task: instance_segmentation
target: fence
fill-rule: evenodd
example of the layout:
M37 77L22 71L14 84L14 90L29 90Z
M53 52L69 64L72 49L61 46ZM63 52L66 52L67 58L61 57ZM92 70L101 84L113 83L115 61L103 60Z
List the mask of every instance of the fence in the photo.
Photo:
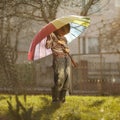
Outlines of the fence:
M79 54L73 55L73 56L76 61L77 61L79 66L76 68L72 68L72 88L72 92L76 94L84 94L107 95L116 95L120 94L120 54L114 53L115 54L110 53L112 54L107 54L95 55L97 54L91 55L77 55Z
M78 63L78 67L76 68L70 66L70 74L70 84L71 92L72 94L91 95L120 95L120 54L114 53L115 54L110 53L112 54L107 54L95 55L97 54L85 55L76 54L72 55L72 56L77 63ZM30 63L28 62L21 64L17 64L16 66L18 74L18 79L20 81L16 83L20 85L13 85L16 86L21 90L19 91L36 94L45 93L50 93L51 89L51 87L53 84L53 77L52 60L52 56L48 56L47 58L44 58L35 62ZM0 76L0 80L1 82L0 87L0 91L3 92L9 91L11 94L11 87L9 87L8 83L10 83L10 79L7 83L7 81L4 76L6 74L1 70Z

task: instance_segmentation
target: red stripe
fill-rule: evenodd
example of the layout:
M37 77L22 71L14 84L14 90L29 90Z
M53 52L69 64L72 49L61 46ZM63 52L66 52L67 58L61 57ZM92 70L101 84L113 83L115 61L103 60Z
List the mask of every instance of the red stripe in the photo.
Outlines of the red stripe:
M56 28L52 23L50 23L48 24L38 32L36 36L34 38L31 44L30 49L28 55L28 60L33 60L34 56L35 48L38 43L42 41L41 40L48 36L50 34L57 29Z

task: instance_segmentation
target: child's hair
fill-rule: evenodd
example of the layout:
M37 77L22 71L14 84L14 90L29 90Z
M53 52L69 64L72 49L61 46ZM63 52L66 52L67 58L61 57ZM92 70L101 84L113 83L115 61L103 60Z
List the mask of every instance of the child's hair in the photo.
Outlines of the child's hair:
M54 30L54 34L56 34L57 35L59 30L63 30L61 31L65 32L65 34L69 33L70 31L70 24L69 23L67 24L55 31Z

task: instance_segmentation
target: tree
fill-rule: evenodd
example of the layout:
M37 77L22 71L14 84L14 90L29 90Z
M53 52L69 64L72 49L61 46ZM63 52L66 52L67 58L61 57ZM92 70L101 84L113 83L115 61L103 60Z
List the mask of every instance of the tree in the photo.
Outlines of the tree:
M63 0L61 7L62 9L66 9L72 13L78 14L84 16L89 15L89 16L101 11L108 5L111 0L72 0L66 1L68 0Z
M24 0L1 0L0 3L0 49L1 47L2 51L0 51L0 68L2 68L2 73L4 73L6 77L7 80L14 80L12 81L18 80L17 76L17 72L14 65L15 65L17 59L18 47L20 36L21 32L30 28L31 27L30 24L35 23L43 22L47 23L56 18L56 14L59 6L60 6L61 2L65 7L70 1L71 3L74 2L75 7L76 5L79 10L80 10L80 15L87 15L92 9L95 6L101 2L99 1L105 1L103 0L81 0L81 3L79 0L69 0L71 1L65 0L30 0L32 1ZM33 30L30 34L30 35L33 34ZM73 8L71 7L70 7L71 9ZM74 1L79 1L75 2ZM105 0L107 1L109 0ZM14 40L14 44L13 42Z
M11 83L9 84L15 85L15 82L17 82L19 78L17 76L17 72L15 67L15 63L17 59L18 49L19 38L21 30L25 29L26 25L28 27L29 24L31 20L34 21L44 21L47 23L51 20L55 18L55 14L58 6L61 0L55 0L50 2L50 0L45 0L47 1L42 0L38 1L31 1L31 2L26 0L20 1L22 0L1 0L0 3L0 29L0 50L1 48L0 55L0 64L1 72L0 76L5 76L5 77L0 79L3 81L4 80L8 80L6 81ZM13 38L15 42L13 44ZM14 36L14 37L11 36L15 35Z

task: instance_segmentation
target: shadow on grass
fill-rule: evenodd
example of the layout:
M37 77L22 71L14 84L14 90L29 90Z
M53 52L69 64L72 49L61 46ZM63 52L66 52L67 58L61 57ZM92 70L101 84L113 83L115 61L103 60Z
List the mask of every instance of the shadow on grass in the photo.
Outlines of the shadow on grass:
M53 120L57 119L62 120L81 120L81 116L79 112L78 112L73 108L72 107L72 106L67 109L67 106L64 106L61 112L61 109L58 109L62 107L62 103L51 103L50 99L46 97L40 97L40 100L37 101L41 103L38 103L38 105L36 110L35 108L36 106L29 107L29 108L25 106L21 102L18 97L17 95L15 100L16 104L15 106L9 101L7 101L8 105L8 107L9 113L8 113L10 120ZM39 106L41 107L38 108L38 106Z
M91 107L95 107L100 106L106 101L104 100L97 100L90 105L88 106Z
M49 100L48 98L44 97L40 97L41 100L40 100L42 103L42 105L39 110L33 112L34 106L28 108L22 104L22 102L20 101L18 96L16 94L15 99L16 104L14 107L11 102L11 101L8 100L7 102L8 104L8 115L11 120L50 120L55 111L61 106L59 105L61 104L57 103L52 104Z
M9 97L4 96L0 96L0 101L7 99Z
M39 108L41 109L33 113L33 120L52 120L50 119L54 116L53 115L56 111L56 110L60 108L60 103L52 103L49 101L50 100L44 97L41 97L41 101L43 101L43 105L44 104L42 108Z
M66 103L58 103L60 102L56 103L52 103L45 97L41 97L41 102L42 100L44 104L42 108L39 108L41 109L33 113L33 120L81 120L81 116L79 112L75 111L77 110L73 108L73 110L71 105L68 110L68 106L64 106L64 109L62 105ZM62 110L58 108L61 108L62 106Z

